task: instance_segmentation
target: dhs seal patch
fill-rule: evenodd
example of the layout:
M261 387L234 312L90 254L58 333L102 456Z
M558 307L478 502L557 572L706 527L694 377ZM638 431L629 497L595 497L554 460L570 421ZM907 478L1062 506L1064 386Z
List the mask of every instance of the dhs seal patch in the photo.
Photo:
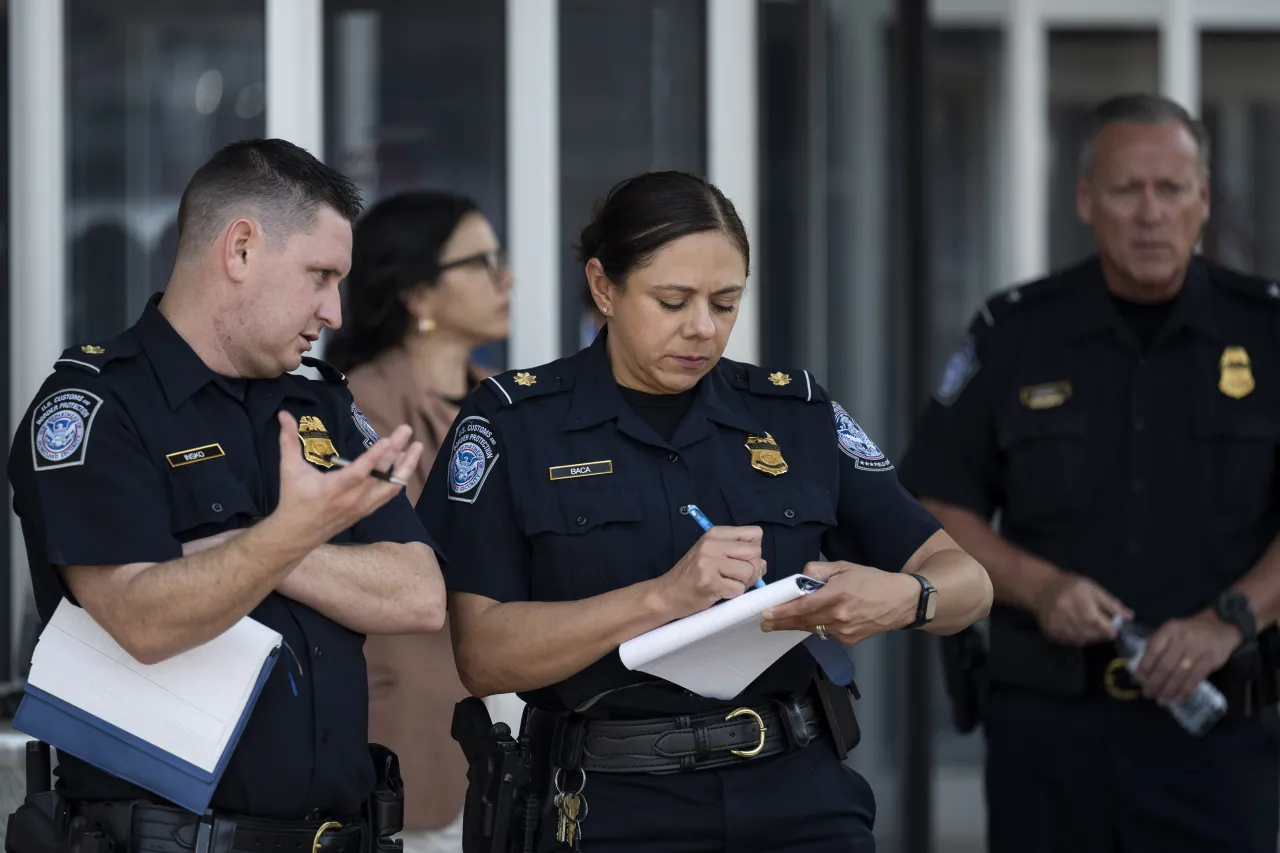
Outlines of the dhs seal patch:
M46 470L83 465L89 437L95 415L102 402L102 398L83 389L67 389L50 395L40 402L33 412L31 430L33 466L36 470Z
M375 443L380 439L356 403L353 401L351 407L351 412L353 420L362 437L363 443L366 449L370 448Z
M485 481L492 471L498 457L497 440L488 420L479 416L469 416L459 423L453 442L449 466L449 499L466 503L474 503L478 498Z
M859 469L871 471L882 471L891 470L893 466L878 447L867 434L838 403L832 401L833 411L838 440L842 452L854 460Z
M958 349L950 356L944 368L935 396L939 403L949 407L958 397L972 377L977 373L980 366L976 354L973 336L965 337Z

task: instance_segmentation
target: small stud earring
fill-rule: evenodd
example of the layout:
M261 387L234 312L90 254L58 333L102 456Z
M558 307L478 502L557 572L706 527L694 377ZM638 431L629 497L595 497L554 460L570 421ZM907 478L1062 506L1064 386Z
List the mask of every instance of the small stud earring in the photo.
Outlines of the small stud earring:
M436 324L432 318L428 317L420 317L418 321L418 329L421 334L429 334L435 330Z

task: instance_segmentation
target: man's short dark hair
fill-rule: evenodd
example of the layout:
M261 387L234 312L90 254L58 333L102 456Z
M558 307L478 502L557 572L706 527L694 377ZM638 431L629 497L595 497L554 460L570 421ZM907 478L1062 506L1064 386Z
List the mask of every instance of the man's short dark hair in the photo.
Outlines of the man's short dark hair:
M310 230L320 207L328 206L353 224L363 210L360 194L350 179L324 164L304 149L281 139L253 139L231 143L220 150L194 174L183 194L178 211L179 253L205 250L232 217L249 214L259 221L270 244L278 248L296 233Z
M1197 143L1202 171L1208 172L1210 160L1210 142L1206 127L1179 104L1162 96L1147 94L1125 94L1107 100L1095 107L1090 116L1084 143L1081 149L1079 163L1080 174L1087 176L1091 174L1094 146L1097 135L1107 126L1119 123L1129 123L1151 125L1175 122L1182 124L1191 134Z

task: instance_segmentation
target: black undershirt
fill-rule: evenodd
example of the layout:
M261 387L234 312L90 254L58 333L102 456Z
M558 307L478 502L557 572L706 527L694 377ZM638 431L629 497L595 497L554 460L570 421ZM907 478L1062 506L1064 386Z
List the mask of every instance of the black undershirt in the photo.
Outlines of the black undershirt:
M1155 339L1164 327L1169 315L1177 301L1178 297L1157 303L1139 303L1126 300L1112 294L1112 302L1139 340L1143 349L1150 349Z
M674 435L683 417L693 403L696 388L674 394L651 394L630 389L619 385L618 389L626 403L662 438L669 443Z

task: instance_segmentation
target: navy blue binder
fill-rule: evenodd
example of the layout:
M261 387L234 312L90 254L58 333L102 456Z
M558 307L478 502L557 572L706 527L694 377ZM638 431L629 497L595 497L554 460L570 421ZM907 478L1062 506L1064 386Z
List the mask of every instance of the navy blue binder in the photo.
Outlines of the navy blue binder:
M265 660L249 699L212 774L36 687L27 685L12 724L14 728L113 775L117 776L197 814L206 810L241 736L244 727L279 654L278 646Z

